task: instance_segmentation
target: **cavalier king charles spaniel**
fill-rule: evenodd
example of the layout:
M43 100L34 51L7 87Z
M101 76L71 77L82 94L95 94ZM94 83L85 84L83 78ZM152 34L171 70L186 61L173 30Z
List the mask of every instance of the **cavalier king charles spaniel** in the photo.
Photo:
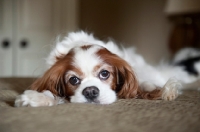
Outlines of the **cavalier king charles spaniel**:
M61 41L58 41L47 59L48 69L41 78L39 78L31 85L30 90L26 90L23 94L18 96L15 102L15 107L26 106L30 106L34 107L43 106L50 106L68 102L77 103L111 104L118 99L127 99L134 98L155 100L160 99L172 101L177 98L179 89L187 89L195 84L199 86L199 81L194 82L197 78L191 76L179 66L165 65L157 67L154 67L146 63L142 56L137 54L133 48L120 48L112 41L105 42L95 39L92 34L88 34L82 31L71 33Z

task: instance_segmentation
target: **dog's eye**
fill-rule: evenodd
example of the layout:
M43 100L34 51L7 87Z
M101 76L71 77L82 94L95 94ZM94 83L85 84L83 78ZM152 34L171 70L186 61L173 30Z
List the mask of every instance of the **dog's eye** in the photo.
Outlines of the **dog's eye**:
M80 84L81 81L78 77L74 76L70 78L69 81L72 85L76 85Z
M105 80L109 78L110 74L107 70L102 70L99 74L99 78L103 80Z

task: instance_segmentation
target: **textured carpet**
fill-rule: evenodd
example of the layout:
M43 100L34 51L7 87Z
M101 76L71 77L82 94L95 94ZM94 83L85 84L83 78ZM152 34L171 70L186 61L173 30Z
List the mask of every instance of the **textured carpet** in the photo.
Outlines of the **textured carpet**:
M175 100L170 102L166 101L158 100L154 101L138 99L122 99L110 105L79 104L75 104L69 103L51 107L40 107L36 108L26 107L17 108L13 107L13 103L16 96L21 93L29 86L34 79L32 78L14 78L8 79L2 78L0 81L0 132L59 132L63 131L70 132L131 132L129 131L138 132L200 132L200 92L194 91L186 91Z

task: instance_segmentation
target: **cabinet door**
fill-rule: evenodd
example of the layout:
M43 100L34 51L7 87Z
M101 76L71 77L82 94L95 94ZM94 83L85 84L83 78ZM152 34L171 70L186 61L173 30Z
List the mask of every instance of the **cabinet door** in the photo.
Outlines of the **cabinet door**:
M16 65L14 68L14 76L39 76L44 72L46 68L45 59L48 55L56 38L56 35L60 34L63 31L68 31L68 29L62 29L63 25L62 21L63 17L67 17L67 19L71 19L70 18L70 12L64 12L63 8L69 8L75 10L69 5L62 5L67 2L62 0L16 0L15 15L15 27L14 32L15 36L14 36L16 44L16 51L14 56L16 57L14 61ZM69 1L71 0L66 0Z
M0 0L0 77L2 77L11 76L13 71L12 72L13 67L12 58L13 54L12 53L13 49L12 44L13 46L12 35L12 25L13 27L12 20L12 0Z

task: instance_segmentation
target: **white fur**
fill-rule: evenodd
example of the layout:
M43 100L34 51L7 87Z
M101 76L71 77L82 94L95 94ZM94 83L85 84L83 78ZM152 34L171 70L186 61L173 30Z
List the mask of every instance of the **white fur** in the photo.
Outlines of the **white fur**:
M97 79L96 78L92 78L88 79L89 78L85 79L84 79L81 86L77 89L74 96L71 96L71 100L70 101L74 103L87 103L87 100L82 94L83 89L89 86L98 86L100 92L98 97L97 98L98 103L103 104L109 104L115 102L117 98L115 93L114 91L110 89L110 86L104 83L103 83Z
M185 48L183 49L179 51L178 50L178 54L177 52L176 55L173 60L173 63L175 63L182 60L187 59L191 57L193 57L200 56L200 51L194 48Z
M163 100L167 100L170 101L176 99L178 96L178 89L181 88L181 83L175 78L170 78L166 83L163 88L162 97Z
M91 74L94 67L100 63L101 62L102 62L98 56L95 56L95 52L96 52L102 47L92 47L87 50L83 50L79 47L78 47L74 49L76 54L75 53L74 59L74 63L73 65L78 68L82 70L83 72L84 73Z
M95 51L96 51L102 46L106 48L111 52L117 55L122 58L130 64L136 74L138 80L141 87L143 91L149 91L149 92L153 90L157 87L163 88L163 92L162 99L167 100L174 100L178 95L178 89L181 87L180 82L184 83L191 83L197 80L197 77L191 76L180 67L173 67L167 64L161 65L154 67L146 63L142 56L136 53L134 47L128 48L119 48L115 43L111 41L105 42L95 39L92 34L88 34L82 31L76 32L71 33L61 41L56 42L56 44L46 61L47 61L48 67L51 67L56 61L56 56L59 56L63 54L67 54L72 48L75 48L76 55L75 56L74 65L82 70L86 77L82 82L80 87L75 91L75 95L71 96L71 102L88 102L82 94L82 92L85 87L95 85L100 89L100 94L98 100L100 104L108 104L112 103L116 100L116 96L115 92L111 90L109 86L99 81L91 74L93 69L95 65L101 62L100 58L94 55ZM39 93L35 91L27 91L16 100L16 106L22 105L23 106L29 105L34 106L41 106L46 105L48 106L58 104L56 100L51 97L47 96L43 93ZM80 50L79 46L88 45L92 45L99 45L86 51Z
M154 67L146 63L143 57L135 52L135 50L133 47L120 49L113 41L104 42L94 38L92 34L88 34L82 31L79 32L75 32L71 33L60 42L57 42L56 46L52 51L47 59L48 68L49 67L55 63L56 57L60 55L61 54L67 54L69 50L75 47L90 44L103 46L113 53L117 55L127 61L133 68L137 75L140 84L145 81L151 82L156 85L162 87L167 81L170 77L174 77L178 78L178 80L185 82L191 82L195 80L196 80L196 78L190 77L190 75L181 68L179 67L173 67L169 65L166 64L158 66L159 67Z
M87 102L86 98L83 96L82 92L84 88L92 86L96 86L99 90L100 91L99 95L97 99L98 103L103 104L108 104L113 103L116 99L115 91L111 90L110 85L106 83L102 83L98 78L97 80L98 73L101 71L94 73L93 71L95 66L99 65L99 64L103 63L101 59L97 56L94 54L102 47L98 46L95 46L88 49L89 50L84 50L79 47L75 48L75 53L73 65L78 68L84 73L84 77L80 85L76 91L74 96L72 96L70 101L75 103L76 102L82 103Z
M26 90L23 94L18 96L15 101L15 107L28 106L34 107L45 106L51 106L64 103L65 101L65 100L59 97L54 97L54 96L51 92L47 90L41 93L38 92L34 90Z

